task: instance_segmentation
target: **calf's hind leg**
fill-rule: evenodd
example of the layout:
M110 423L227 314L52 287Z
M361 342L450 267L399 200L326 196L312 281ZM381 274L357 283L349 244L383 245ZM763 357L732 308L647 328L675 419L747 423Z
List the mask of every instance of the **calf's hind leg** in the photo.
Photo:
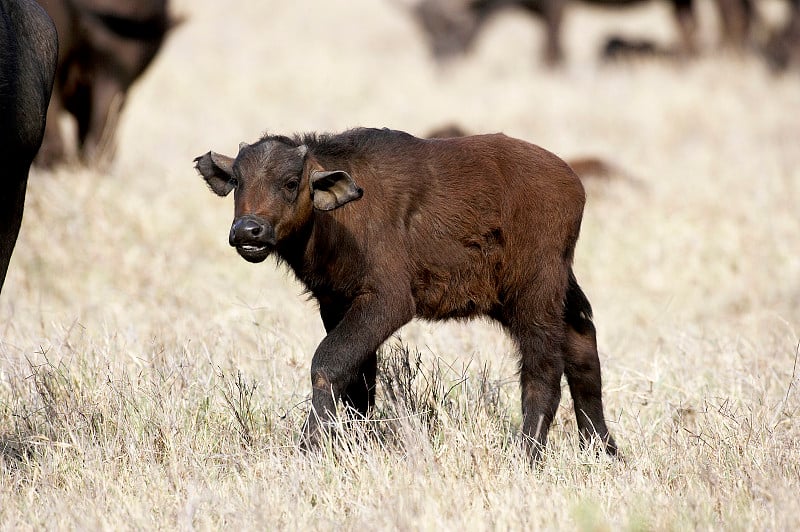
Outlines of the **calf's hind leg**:
M574 405L582 449L586 447L593 437L599 438L608 454L613 456L617 454L617 446L606 425L603 412L601 370L596 341L596 332L592 319L592 311L588 300L578 285L574 275L570 271L569 286L565 303L565 312L564 316L566 327L565 356L565 373Z
M546 443L548 431L557 411L561 396L561 377L564 371L563 346L564 338L563 321L560 314L560 307L542 310L539 306L542 302L554 301L539 292L533 293L524 294L512 307L512 315L502 321L516 342L520 352L521 403L523 416L522 436L524 444L533 462L537 462Z
M512 334L518 343L521 354L520 370L521 398L523 417L522 431L525 445L533 462L537 461L546 444L548 431L557 411L561 396L560 383L564 368L560 337L561 335L540 327L532 326L512 329Z

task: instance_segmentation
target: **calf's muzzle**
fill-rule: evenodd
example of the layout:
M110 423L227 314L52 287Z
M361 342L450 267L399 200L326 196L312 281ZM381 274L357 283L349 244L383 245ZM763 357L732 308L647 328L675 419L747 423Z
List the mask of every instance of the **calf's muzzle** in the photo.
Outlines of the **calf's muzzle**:
M242 257L251 262L261 262L266 258L271 250L276 244L274 229L269 223L257 216L251 215L245 215L234 220L230 230L229 241L230 245L236 247L238 252Z

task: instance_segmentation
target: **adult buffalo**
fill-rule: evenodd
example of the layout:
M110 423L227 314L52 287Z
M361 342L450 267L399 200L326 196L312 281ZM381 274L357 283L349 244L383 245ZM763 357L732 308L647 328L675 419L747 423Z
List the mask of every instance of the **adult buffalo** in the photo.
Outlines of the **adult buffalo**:
M41 144L45 125L47 107L53 85L58 47L57 35L52 21L41 7L32 0L0 0L0 158L3 168L0 178L0 291L3 286L9 263L21 225L29 171L30 166Z
M132 85L146 69L159 50L172 24L168 11L168 0L131 0L124 2L113 0L38 0L55 21L61 44L59 53L56 85L48 113L48 123L43 145L36 162L43 166L51 166L64 161L67 152L57 119L64 110L74 117L77 127L78 155L87 164L96 164L111 161L114 149L113 138L120 112Z
M248 262L261 262L272 254L285 261L319 304L327 335L315 352L311 365L312 407L304 432L304 443L315 446L322 429L334 421L338 399L365 415L375 402L376 350L392 333L416 316L432 320L486 316L498 321L511 335L519 347L524 440L534 461L539 457L561 397L561 377L565 373L573 400L582 444L596 437L610 455L618 451L605 423L601 394L601 372L591 308L573 273L572 262L586 198L581 182L566 163L541 147L500 134L444 139L421 139L392 130L354 129L337 135L267 136L252 145L243 144L235 158L210 152L196 159L196 167L214 193L224 196L234 191L235 215L228 240Z
M800 0L789 0L789 16L784 26L773 30L764 48L763 53L771 67L777 72L781 72L791 68L797 69L800 65Z
M433 56L438 61L444 61L468 51L479 32L492 15L504 8L515 7L544 20L546 28L546 38L544 57L546 64L553 65L562 62L564 56L560 35L564 11L570 0L420 0L413 5L413 13L428 39ZM726 42L741 44L745 36L750 20L750 0L716 0L721 15L723 38ZM679 49L682 56L695 53L697 49L696 34L697 22L693 7L693 0L668 0L672 6L681 38ZM647 0L584 0L585 3L612 8L621 7L642 3Z

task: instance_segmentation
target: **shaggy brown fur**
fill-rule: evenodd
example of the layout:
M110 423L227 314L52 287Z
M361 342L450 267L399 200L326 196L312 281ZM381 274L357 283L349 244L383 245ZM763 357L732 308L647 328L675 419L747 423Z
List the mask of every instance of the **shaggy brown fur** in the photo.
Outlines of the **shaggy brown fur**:
M444 139L423 139L392 130L356 129L336 135L268 136L251 145L242 145L236 159L210 152L196 159L196 166L214 192L222 196L234 189L235 215L229 241L247 261L260 262L273 252L291 268L320 305L321 316L328 333L315 352L311 365L312 411L305 428L305 444L315 445L322 427L335 418L337 398L366 416L375 398L376 350L389 336L415 316L431 320L489 316L509 331L519 347L524 437L534 460L539 456L561 396L561 377L565 373L574 402L582 443L597 436L609 454L616 454L617 447L606 426L601 399L601 375L591 308L572 271L572 259L581 224L585 195L580 180L565 162L541 147L500 134Z

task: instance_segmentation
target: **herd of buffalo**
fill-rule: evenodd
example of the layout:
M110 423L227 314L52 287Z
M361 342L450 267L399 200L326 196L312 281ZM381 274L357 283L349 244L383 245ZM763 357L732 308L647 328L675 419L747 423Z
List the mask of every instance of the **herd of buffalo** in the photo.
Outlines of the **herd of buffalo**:
M286 263L318 303L327 334L314 353L311 366L312 404L300 444L313 448L335 422L338 399L351 415L366 416L374 405L378 349L389 336L414 317L435 320L487 316L502 325L519 347L524 443L533 461L538 459L561 397L561 376L565 374L574 405L582 445L596 440L609 455L618 453L603 416L600 367L591 307L573 272L572 263L586 195L574 168L541 147L500 134L465 136L458 129L436 132L423 139L399 131L360 128L329 135L266 136L251 144L242 143L235 157L210 151L195 159L196 168L212 191L221 197L233 192L235 212L228 242L249 262L261 262L271 255ZM0 156L5 170L0 181L0 290L20 228L30 165L52 167L76 157L91 167L106 164L113 155L115 127L131 86L149 65L177 23L164 0L0 0ZM552 67L565 60L559 32L568 0L413 0L411 12L437 61L466 53L484 24L498 10L515 7L542 19L546 30L544 61ZM755 0L714 0L719 12L721 44L744 51L757 50L776 70L796 67L800 62L800 0L789 0L785 24L764 33ZM679 58L698 54L696 16L692 0L670 0L681 39L670 53ZM652 43L612 38L602 53L607 57L658 50ZM66 146L58 125L64 111L75 119L77 146ZM634 0L585 0L612 8L638 3Z
M560 35L565 9L572 0L415 0L412 10L428 41L434 57L441 62L468 52L480 31L496 12L510 8L516 8L542 20L545 25L544 61L550 65L555 65L565 60ZM754 50L765 58L774 69L781 70L800 64L800 0L785 0L789 14L783 27L767 29L753 0L714 0L719 20L721 45L739 51ZM612 36L601 53L607 59L640 54L681 57L690 57L700 52L697 39L698 23L695 2L691 0L667 0L671 5L681 42L666 50L647 40L633 40ZM581 0L585 3L613 9L644 3L648 0Z

